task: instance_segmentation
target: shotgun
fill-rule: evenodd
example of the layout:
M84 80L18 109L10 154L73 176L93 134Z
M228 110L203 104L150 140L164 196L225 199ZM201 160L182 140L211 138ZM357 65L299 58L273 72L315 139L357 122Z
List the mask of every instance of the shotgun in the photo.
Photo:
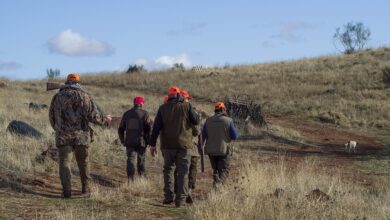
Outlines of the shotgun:
M49 91L59 89L65 88L67 86L63 83L61 83L47 82L46 92L47 91ZM100 114L105 115L106 115L102 108L92 99L91 100L92 102L96 107L100 113ZM94 135L95 133L93 129L89 126L88 125L90 133L90 138L91 142L94 142Z
M65 88L67 86L63 83L57 83L51 82L47 82L46 92L47 91L49 91L59 89ZM106 115L102 108L92 99L93 104L96 105L96 106L98 110L102 115ZM83 91L85 92L84 89Z
M47 86L46 91L54 90L59 89L61 89L65 87L65 84L63 83L57 83L51 82L47 82Z
M198 151L200 156L201 162L201 172L203 173L205 169L204 166L204 151L202 143L202 138L201 134L199 135L198 136Z

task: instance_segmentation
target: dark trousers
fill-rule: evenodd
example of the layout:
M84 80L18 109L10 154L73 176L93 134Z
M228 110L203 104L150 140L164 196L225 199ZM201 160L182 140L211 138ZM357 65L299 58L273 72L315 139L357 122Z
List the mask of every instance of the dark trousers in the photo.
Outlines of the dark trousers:
M88 184L91 178L90 175L89 159L88 150L88 146L82 146L84 145L76 146L65 146L58 146L59 154L59 172L62 186L64 191L71 192L71 163L73 155L71 154L74 152L79 170L82 186L83 188L88 187Z
M145 157L146 147L137 147L135 148L131 147L127 147L127 174L128 178L133 179L134 179L135 171L135 164L137 164L137 171L140 176L144 175L146 174L145 165Z
M193 156L191 157L191 161L189 169L189 188L191 189L195 189L196 180L198 169L198 163L199 157Z
M196 183L197 174L198 170L198 163L199 157L193 156L191 156L190 164L189 168L188 181L188 186L191 190L195 189ZM177 185L176 177L177 175L177 169L175 169L175 181L174 190L176 193Z
M175 201L176 204L180 204L183 203L188 193L188 177L190 161L190 155L187 149L161 149L164 160L163 172L164 178L164 194L165 200L173 200L175 179L177 181ZM174 170L176 167L177 173L176 177L174 174Z
M213 173L214 185L221 183L223 184L228 176L229 172L229 157L228 155L222 156L217 156L209 155L209 157L212 169L213 169Z

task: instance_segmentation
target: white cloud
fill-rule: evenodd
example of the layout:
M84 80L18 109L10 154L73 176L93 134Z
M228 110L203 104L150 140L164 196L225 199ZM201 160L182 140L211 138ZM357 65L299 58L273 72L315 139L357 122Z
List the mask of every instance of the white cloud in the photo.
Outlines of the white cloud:
M6 70L15 70L21 68L22 65L19 63L11 61L0 61L0 71L4 70L8 71Z
M134 63L137 65L141 65L146 66L148 65L148 61L146 59L141 58L137 59Z
M176 63L183 63L184 66L187 67L191 66L191 62L190 59L186 53L175 56L162 56L158 58L155 60L155 64L156 64L162 67L171 67Z
M78 33L71 30L72 29L68 29L58 34L58 35L48 41L48 48L50 52L64 55L69 56L108 56L114 53L114 51L112 47L106 43L95 39L89 38L84 37Z
M191 67L192 63L189 57L186 53L185 53L174 56L169 56L167 55L161 56L153 60L148 60L144 58L140 58L135 60L134 64L141 65L143 65L146 69L150 70L163 69L171 68L175 63L183 63L183 65L187 68Z

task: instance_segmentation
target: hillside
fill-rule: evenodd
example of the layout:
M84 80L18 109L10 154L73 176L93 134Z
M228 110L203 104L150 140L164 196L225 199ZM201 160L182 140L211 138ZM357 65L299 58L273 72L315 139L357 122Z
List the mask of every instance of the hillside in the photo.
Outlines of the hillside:
M264 110L267 114L299 117L325 121L341 125L345 127L363 127L367 128L374 127L379 128L390 127L390 116L388 112L390 105L386 100L390 93L390 89L385 87L382 81L382 74L381 69L386 66L390 66L390 47L374 50L364 51L356 54L324 57L266 64L232 66L230 67L205 69L201 72L154 72L147 74L111 74L95 75L84 78L84 84L112 88L119 88L149 92L155 92L163 95L170 86L175 85L188 89L193 96L212 101L222 100L227 96L247 94L257 102L262 104Z
M0 167L0 219L211 219L389 219L390 171L388 164L390 157L390 119L388 98L390 91L382 82L382 68L390 65L390 49L384 48L353 54L264 64L232 66L206 69L199 72L172 72L168 71L139 74L116 73L81 75L83 85L107 113L118 116L131 107L133 96L141 95L146 98L146 108L154 117L169 87L175 85L186 89L195 97L192 104L210 116L213 112L213 101L222 100L227 96L247 95L262 105L269 128L260 128L251 124L239 125L241 139L235 142L235 153L232 160L231 178L226 186L219 190L212 190L211 168L206 158L206 173L199 173L198 186L194 193L195 201L194 205L178 209L162 205L162 156L155 159L147 155L148 178L136 178L135 183L127 184L125 168L126 158L125 148L116 144L117 130L94 126L96 137L90 148L91 171L93 180L92 196L87 198L80 196L80 186L77 167L74 160L72 183L75 197L69 200L62 200L57 161L48 157L42 163L35 158L54 143L53 130L49 123L47 109L37 110L30 109L25 103L34 102L49 104L55 91L45 91L45 81L16 81L0 80ZM45 136L41 139L13 135L5 131L11 120L22 120L37 128ZM345 153L343 143L349 140L356 140L358 144L356 153ZM324 197L314 195L315 189L328 195Z

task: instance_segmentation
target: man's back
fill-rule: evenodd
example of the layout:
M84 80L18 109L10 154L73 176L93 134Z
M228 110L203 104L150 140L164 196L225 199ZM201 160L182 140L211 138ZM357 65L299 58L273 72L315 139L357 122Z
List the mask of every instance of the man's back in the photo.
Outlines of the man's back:
M228 117L221 113L219 113L207 119L205 125L207 136L206 149L205 147L206 154L215 155L226 155L228 148L227 144L231 142L230 129L230 124L232 123L232 119Z
M66 145L85 145L89 143L90 135L89 131L90 131L88 123L93 122L98 124L102 124L102 116L98 111L96 106L92 101L88 94L81 90L81 89L69 86L61 90L53 97L49 113L50 122L56 133L56 142L57 146Z
M170 149L187 149L192 148L192 133L191 124L195 125L199 124L199 117L196 115L191 106L190 103L186 102L179 101L178 99L171 99L167 103L160 106L154 125L151 143L154 147L158 136L161 132L161 148Z
M138 107L134 107L126 112L124 114L118 130L119 136L122 142L125 146L132 147L145 146L149 143L151 128L151 123L148 112Z

